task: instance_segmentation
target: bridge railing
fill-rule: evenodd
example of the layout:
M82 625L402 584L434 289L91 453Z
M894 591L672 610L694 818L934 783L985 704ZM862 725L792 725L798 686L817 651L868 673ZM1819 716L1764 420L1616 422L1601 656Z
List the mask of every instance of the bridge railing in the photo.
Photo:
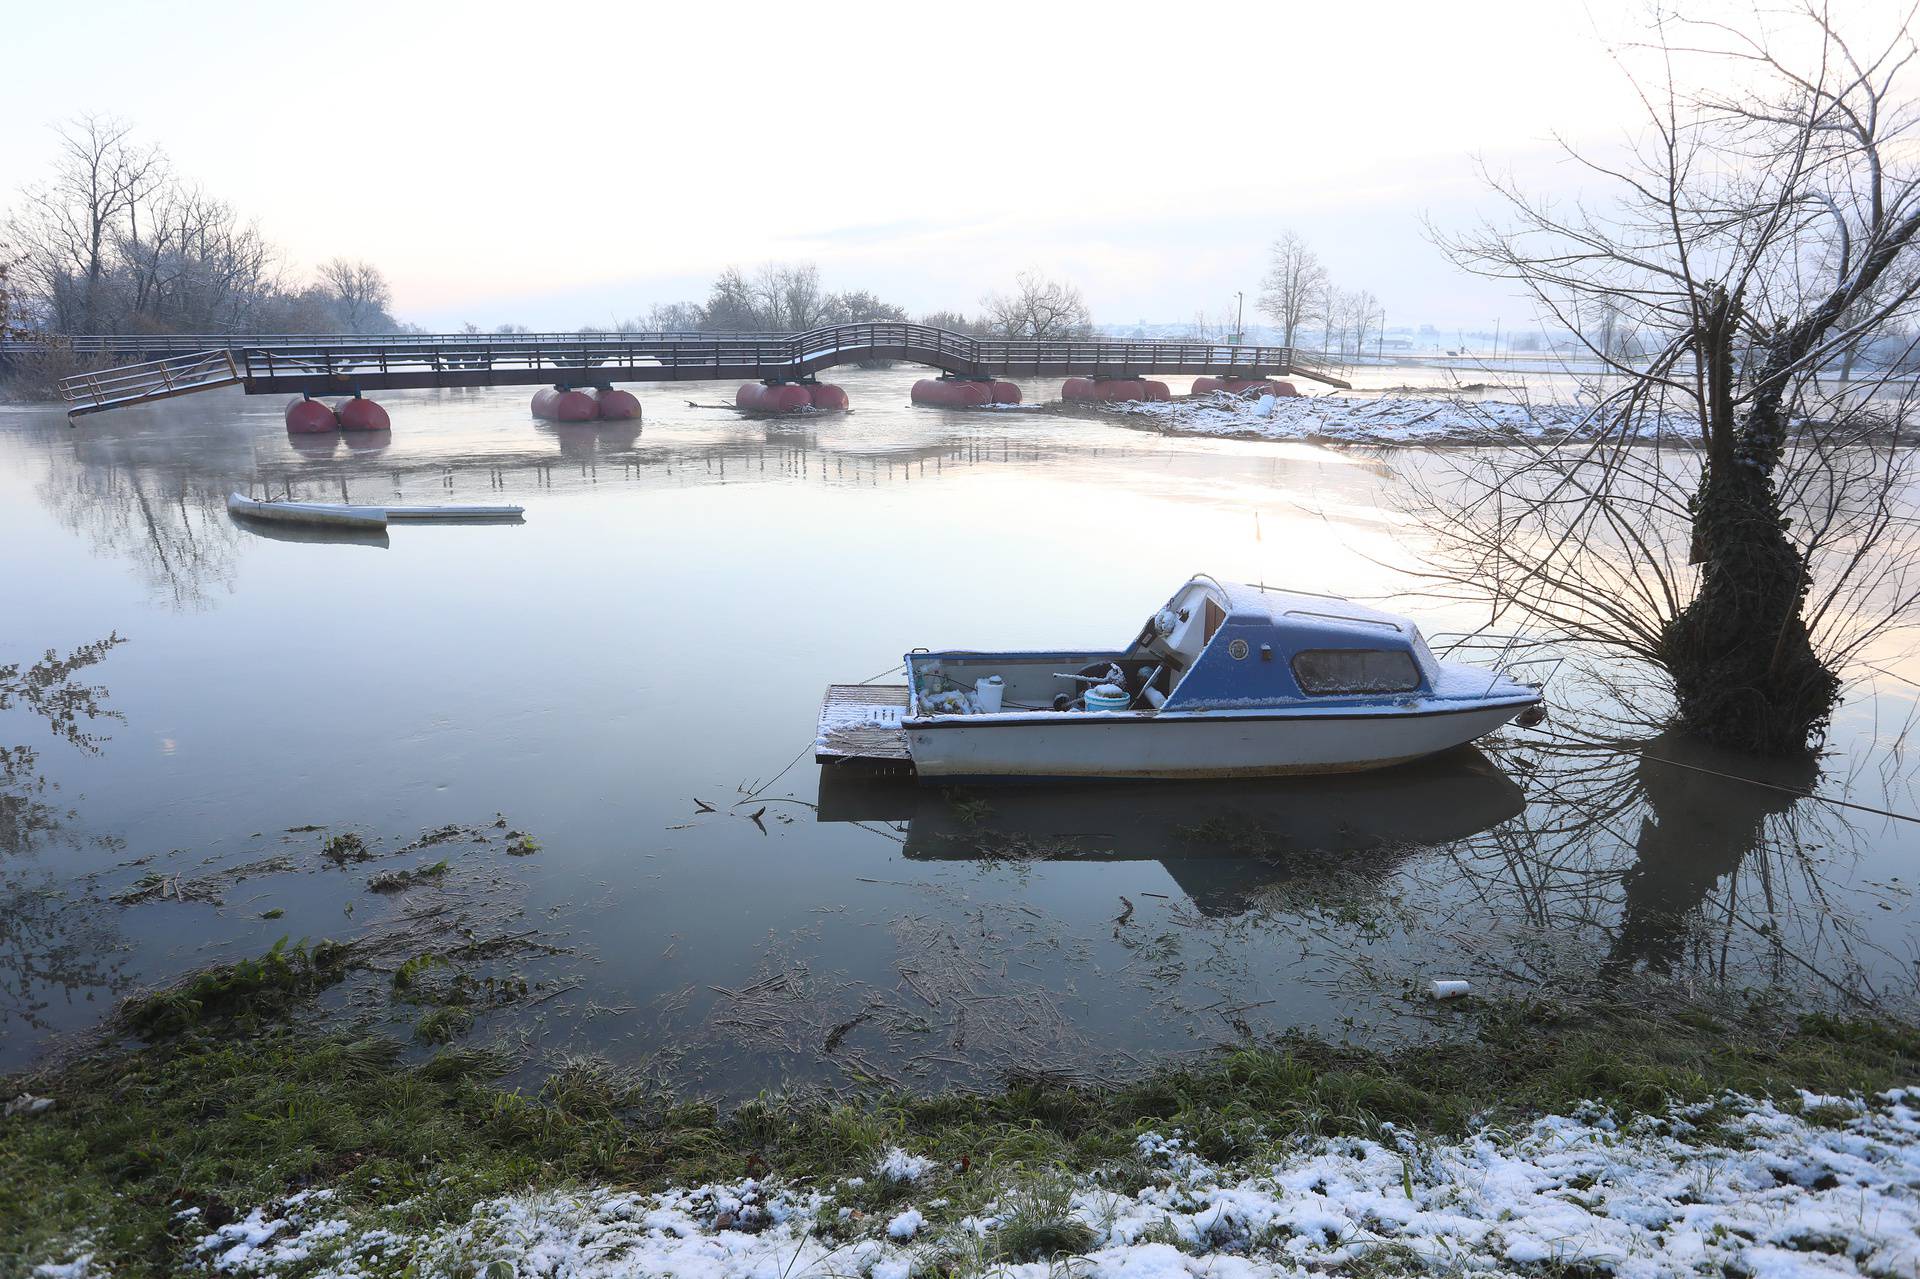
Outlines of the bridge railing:
M712 332L583 333L578 332L414 334L263 334L100 335L63 338L63 343L78 354L151 353L197 354L212 350L257 351L311 359L335 356L360 362L384 352L401 357L445 351L481 351L507 357L549 360L548 352L604 354L632 351L669 359L675 349L687 354L720 346L730 351L767 351L783 346L811 354L865 347L909 347L948 355L961 360L1063 360L1099 351L1102 362L1161 362L1270 365L1289 356L1306 357L1287 348L1161 340L977 338L925 325L903 322L857 322L798 333Z
M62 380L60 388L73 416L239 383L242 379L231 352L217 349L71 376Z
M798 334L631 334L277 335L247 338L244 345L191 352L68 379L69 399L98 409L242 379L252 389L303 387L308 383L383 385L445 385L464 381L555 382L805 376L832 365L859 361L862 352L934 365L950 372L975 374L1076 373L1137 375L1155 372L1296 372L1340 385L1327 361L1290 348L1225 343L1075 338L981 338L910 322L880 321L828 326Z

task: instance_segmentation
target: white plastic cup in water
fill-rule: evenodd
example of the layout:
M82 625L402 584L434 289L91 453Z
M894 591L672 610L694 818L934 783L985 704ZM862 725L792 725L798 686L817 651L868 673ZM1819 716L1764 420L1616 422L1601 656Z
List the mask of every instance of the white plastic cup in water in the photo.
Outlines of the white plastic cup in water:
M1467 995L1471 989L1468 981L1455 979L1436 979L1431 982L1429 989L1431 997L1437 1000L1455 999Z
M1000 675L990 675L976 681L975 690L980 713L992 714L1001 712L1004 692L1004 681Z

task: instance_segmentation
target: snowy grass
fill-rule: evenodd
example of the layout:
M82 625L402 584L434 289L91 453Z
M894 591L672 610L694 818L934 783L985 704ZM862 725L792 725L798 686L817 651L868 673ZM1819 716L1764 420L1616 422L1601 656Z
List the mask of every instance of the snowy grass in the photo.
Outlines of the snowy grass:
M322 1193L298 1194L203 1236L190 1252L216 1274L342 1276L401 1274L599 1277L654 1275L721 1277L962 1275L1151 1277L1379 1273L1608 1273L1628 1279L1686 1273L1769 1276L1914 1274L1920 1257L1920 1091L1890 1090L1871 1099L1803 1098L1797 1108L1735 1094L1628 1119L1595 1105L1510 1128L1486 1124L1457 1141L1429 1142L1390 1128L1377 1137L1284 1137L1256 1156L1218 1165L1199 1157L1179 1131L1140 1133L1130 1159L1070 1175L1055 1171L984 1176L927 1160L912 1206L854 1223L829 1188L756 1180L639 1193L603 1186L574 1186L501 1196L476 1205L464 1219L420 1230L406 1224L404 1207L342 1216ZM1698 1120L1711 1113L1716 1135L1700 1140Z
M1604 1268L1639 1258L1624 1221L1712 1260L1778 1274L1788 1265L1899 1268L1892 1243L1915 1197L1913 1098L1891 1091L1920 1081L1920 1031L1865 1019L1793 1018L1723 997L1712 1006L1450 1005L1451 1034L1386 1055L1301 1037L1102 1087L1016 1082L1000 1092L766 1097L723 1111L589 1060L551 1068L534 1091L500 1085L508 1055L455 1043L426 1056L354 1028L312 1028L252 1006L194 1023L143 1048L112 1047L0 1089L53 1099L53 1107L0 1120L0 1273L169 1274L187 1270L298 1275L647 1273L784 1275L950 1273L1291 1273L1286 1267L1328 1266L1375 1273L1471 1266Z
M1420 396L1348 396L1255 397L1221 393L1158 403L1117 403L1106 407L1130 422L1169 433L1293 441L1335 441L1368 444L1419 444L1482 443L1516 439L1591 438L1603 425L1591 406L1566 403L1524 403ZM1651 440L1663 432L1676 440L1691 422L1645 422L1638 427L1638 438Z

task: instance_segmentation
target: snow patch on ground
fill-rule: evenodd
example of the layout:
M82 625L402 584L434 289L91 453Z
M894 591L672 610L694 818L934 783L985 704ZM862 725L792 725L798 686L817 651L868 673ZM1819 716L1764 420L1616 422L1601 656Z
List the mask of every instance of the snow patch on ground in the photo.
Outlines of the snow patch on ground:
M1591 438L1603 425L1591 405L1560 403L1525 404L1501 401L1474 401L1441 397L1243 396L1218 392L1182 400L1155 403L1129 402L1108 405L1111 410L1167 433L1258 438L1287 441L1331 440L1364 443L1460 443L1520 439ZM1676 440L1691 424L1667 418L1639 423L1634 438L1651 441L1663 433Z
M1737 1097L1624 1122L1597 1105L1509 1130L1489 1127L1459 1142L1432 1143L1390 1128L1380 1136L1305 1139L1253 1164L1210 1166L1177 1132L1141 1134L1131 1168L1101 1170L1074 1183L1066 1212L1091 1228L1096 1244L1071 1273L1120 1279L1321 1275L1388 1245L1414 1253L1448 1272L1499 1273L1536 1266L1587 1267L1628 1278L1731 1272L1767 1279L1807 1276L1913 1274L1920 1269L1920 1089L1899 1089L1869 1100L1803 1094L1795 1107ZM854 1224L826 1191L750 1181L646 1194L596 1187L522 1193L478 1204L464 1221L408 1236L367 1217L336 1216L323 1195L298 1196L206 1235L195 1259L223 1274L303 1273L345 1279L377 1273L512 1274L572 1279L654 1274L705 1279L848 1276L905 1279L917 1262L990 1250L1000 1204L1019 1197L1014 1184L966 1218L941 1209L982 1192L961 1174L896 1148L882 1157L874 1175L927 1190L930 1198ZM1061 1273L1056 1264L995 1264L993 1274L1026 1279ZM85 1276L88 1260L80 1258L44 1276Z
M895 1182L917 1182L931 1171L935 1161L924 1157L913 1155L897 1146L889 1150L876 1166L874 1175Z

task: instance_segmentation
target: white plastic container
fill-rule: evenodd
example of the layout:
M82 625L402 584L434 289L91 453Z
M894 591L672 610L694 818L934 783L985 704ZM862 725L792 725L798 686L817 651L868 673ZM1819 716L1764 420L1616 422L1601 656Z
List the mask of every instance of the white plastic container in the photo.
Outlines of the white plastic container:
M1004 692L1004 679L998 675L990 675L976 681L975 690L978 713L995 714L1001 712Z
M1124 690L1112 684L1102 684L1089 689L1085 696L1085 709L1089 712L1101 712L1124 711L1129 707L1132 699Z
M1430 996L1438 1001L1463 997L1470 993L1469 981L1456 979L1435 979L1430 982L1429 989Z

